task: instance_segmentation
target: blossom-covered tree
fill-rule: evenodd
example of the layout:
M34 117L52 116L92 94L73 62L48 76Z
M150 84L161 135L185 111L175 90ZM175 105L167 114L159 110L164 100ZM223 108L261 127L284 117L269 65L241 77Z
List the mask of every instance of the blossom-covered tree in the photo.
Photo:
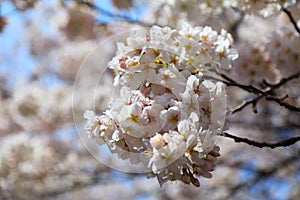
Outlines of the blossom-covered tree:
M15 0L0 2L0 40L2 45L0 56L1 75L0 96L0 199L200 199L298 199L300 179L299 147L300 101L300 2L295 0L265 0L261 1L245 0L160 0L154 1L138 0L56 0L52 1Z

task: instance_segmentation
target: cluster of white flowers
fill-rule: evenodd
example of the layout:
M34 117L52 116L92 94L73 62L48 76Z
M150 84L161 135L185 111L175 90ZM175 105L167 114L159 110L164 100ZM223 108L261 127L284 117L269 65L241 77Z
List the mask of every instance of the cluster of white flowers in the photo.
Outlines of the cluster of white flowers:
M89 135L100 144L106 144L112 153L116 153L121 159L128 159L134 164L143 163L146 167L151 176L157 177L161 185L167 181L179 180L188 184L201 185L195 176L211 177L210 172L214 170L216 158L220 155L219 149L215 144L215 136L223 130L226 111L226 98L224 86L221 82L215 82L206 78L209 71L221 68L227 69L231 67L231 61L238 57L236 50L231 48L232 38L226 31L222 30L220 34L208 27L192 27L186 24L180 31L154 26L149 30L136 31L134 35L127 38L127 44L119 43L117 54L108 65L115 73L114 85L120 90L118 97L112 99L109 105L109 109L99 116L92 111L86 111L84 117L89 120L86 129Z
M296 0L260 0L262 1L254 0L241 0L243 1L238 1L238 6L241 10L249 13L253 13L266 17L279 13L280 9L283 7L288 7L296 4Z
M229 28L236 19L238 12L235 11L239 10L241 12L249 14L254 14L259 16L268 17L279 14L283 6L285 8L293 6L296 4L296 0L161 0L159 1L154 1L150 3L153 8L155 14L154 15L156 20L155 23L172 26L173 27L179 27L177 25L187 21L195 25L206 25L208 24L213 27L218 29L221 28ZM199 13L201 13L201 17L199 17Z
M267 48L270 53L270 57L282 75L282 77L288 77L294 74L299 72L300 54L300 48L299 50L300 43L300 39L299 34L287 27L283 27L282 29L278 30L272 34L270 41L267 45ZM299 95L300 91L299 86L300 82L298 78L292 82L284 87L286 88L290 98L297 101L299 106L300 97ZM291 104L295 104L294 102Z
M0 150L0 182L1 198L8 199L12 196L18 199L20 198L25 199L31 199L38 193L47 192L51 192L51 189L65 187L67 181L62 178L62 174L68 174L72 171L78 170L77 167L79 160L78 155L73 151L70 152L65 142L51 140L49 137L45 136L30 134L27 132L20 132L22 133L12 134L2 138ZM69 177L69 181L73 178L75 183L75 177Z
M270 19L260 18L252 16L244 18L246 25L244 23L239 30L239 43L237 48L239 53L239 58L233 64L231 76L233 79L240 83L253 85L259 88L266 89L271 85L265 83L277 84L281 80L299 72L300 54L299 47L300 43L300 39L299 35L292 26L288 26L290 22L286 14L275 16ZM263 123L272 126L285 126L285 124L295 124L299 123L299 118L283 107L276 107L268 101L261 100L257 106L259 114L249 115L251 108L241 111L235 120L249 123L258 124ZM284 97L284 102L292 105L298 108L300 100L299 79L295 79L275 90L274 95L280 97ZM249 94L240 92L233 89L229 95L234 109L238 106L242 104L244 100L253 98ZM296 11L292 13L294 17L300 10ZM268 113L268 118L262 113ZM253 34L254 30L257 34Z
M8 111L7 115L11 116L14 123L15 129L20 128L27 131L50 131L54 129L54 127L58 126L71 119L67 117L64 117L62 113L71 113L71 105L72 99L70 95L72 89L65 86L54 87L50 89L44 85L36 82L32 82L34 83L23 85L17 85L14 93L13 93L11 98L6 99L3 103L4 106L8 107ZM59 101L61 103L58 105L54 105ZM31 89L27 90L29 86Z
M289 28L285 27L283 27L283 28L271 34L269 43L267 44L267 48L270 53L270 56L273 62L276 63L276 66L284 76L289 76L299 71L300 55L300 48L299 50L300 43L300 39L299 34Z
M194 0L161 0L159 1L152 2L155 11L155 15L157 19L159 24L167 24L171 26L175 27L182 22L186 22L187 21L195 25L209 24L213 25L213 23L219 23L212 19L216 17L220 20L219 16L223 13L226 8L236 7L237 3L236 0ZM201 17L199 19L199 13L201 13Z
M265 47L260 45L246 42L238 45L239 58L233 63L232 74L235 79L241 83L248 84L253 84L262 82L264 79L270 83L275 83L279 80L280 76L279 72L276 68L270 57L269 53Z
M281 78L291 76L299 71L300 53L299 48L300 42L300 38L298 34L290 27L280 25L277 30L266 32L265 37L262 37L261 41L257 42L251 40L241 41L237 48L239 53L239 57L233 64L232 75L234 79L242 83L247 84L254 84L258 85L264 80L270 83L277 83Z

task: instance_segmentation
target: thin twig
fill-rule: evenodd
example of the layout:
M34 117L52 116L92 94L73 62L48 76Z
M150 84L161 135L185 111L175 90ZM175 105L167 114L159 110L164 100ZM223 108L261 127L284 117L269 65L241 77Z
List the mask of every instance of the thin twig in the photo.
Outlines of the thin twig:
M228 124L236 125L246 129L251 129L254 127L260 130L265 131L277 132L281 134L281 133L284 134L287 130L289 131L296 130L300 129L300 125L289 122L288 122L285 124L279 125L281 124L269 124L257 122L251 122L253 121L248 122L244 122L246 121L239 119L231 120L233 119L228 119Z
M233 110L232 113L233 114L237 112L238 112L242 111L245 107L251 104L254 106L256 106L258 100L259 101L263 96L261 95L251 100L245 102Z
M221 77L225 79L227 81L222 81L228 86L235 86L240 88L251 93L258 94L266 95L267 94L263 91L251 85L247 85L241 84L224 74L220 73Z
M281 79L279 83L272 85L269 84L268 88L264 90L261 90L251 85L247 85L241 84L232 79L226 75L224 74L220 74L220 75L224 80L223 82L228 86L233 86L238 87L244 90L257 95L259 95L250 100L246 101L232 111L232 115L233 114L242 110L247 106L251 104L253 105L254 111L256 114L256 105L258 101L264 97L267 99L265 100L273 101L286 108L293 111L300 112L300 107L297 107L287 103L283 101L284 99L276 97L270 94L273 92L273 91L288 83L288 82L292 80L300 77L300 71L298 71L298 72L286 78Z
M241 105L232 111L232 115L233 114L242 110L247 106L251 104L255 107L258 101L264 97L265 97L266 100L273 101L277 103L281 106L293 111L300 112L300 107L297 107L287 103L282 100L284 99L276 97L269 95L263 96L265 95L260 95L255 98L251 100L245 102ZM254 111L254 113L257 113L257 111Z
M285 147L290 146L300 141L300 136L292 138L286 139L288 140L283 140L278 142L272 143L263 142L259 142L252 140L251 140L247 138L243 138L230 134L226 132L222 132L224 133L221 133L221 136L227 137L233 139L235 142L240 143L245 143L251 146L253 146L261 148L267 147L273 149L279 147Z
M272 96L269 96L269 95L265 97L267 101L268 100L273 101L277 103L281 106L293 111L300 112L300 107L297 107L292 105L285 102L280 98Z
M271 91L275 89L280 87L290 81L294 79L296 79L300 77L300 71L299 71L294 74L286 78L282 78L280 82L271 86L271 89L268 91Z

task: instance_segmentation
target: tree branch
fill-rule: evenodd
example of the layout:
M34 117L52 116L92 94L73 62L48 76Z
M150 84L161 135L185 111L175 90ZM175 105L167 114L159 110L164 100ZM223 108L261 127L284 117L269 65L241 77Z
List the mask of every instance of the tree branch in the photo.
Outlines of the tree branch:
M300 112L300 107L297 107L292 105L285 102L284 102L282 98L280 98L276 97L268 95L265 97L267 101L268 100L273 101L277 103L281 106L293 111Z
M292 80L300 77L300 71L298 71L298 72L286 78L280 79L282 80L278 83L273 85L267 84L269 85L266 89L262 90L255 87L251 85L247 85L241 84L232 79L226 75L224 74L220 74L220 75L224 80L223 82L228 86L233 86L238 87L248 92L259 95L254 98L245 102L232 111L232 115L233 114L242 110L247 106L251 104L253 105L253 109L254 113L257 113L256 106L257 102L264 97L265 97L265 99L269 101L273 101L286 108L293 111L300 112L300 107L297 107L287 103L283 101L284 99L285 98L281 98L271 95L271 93L275 90L279 88L287 83Z
M298 33L299 35L300 33L300 29L297 25L297 23L293 17L290 11L285 8L282 8L282 10L288 17L290 21L293 25L295 29Z
M252 104L253 109L254 113L257 113L256 105L259 100L263 97L263 95L259 95L261 96L258 96L255 98L251 100L247 101L243 103L232 111L232 115L233 114L237 112L241 111L247 106L251 104Z
M241 84L224 74L220 74L222 78L226 80L227 81L222 81L228 86L235 86L240 88L251 93L258 94L266 95L264 94L267 94L263 91L251 85L247 85Z
M231 120L233 119L228 119L228 124L232 124L243 128L246 129L250 129L254 127L260 130L261 131L269 131L278 133L279 135L282 134L287 131L294 131L300 129L300 125L294 123L288 122L287 122L284 124L271 124L258 122L239 120L241 119Z
M243 138L230 134L226 132L222 132L224 133L221 133L221 136L227 137L233 139L235 142L240 143L245 143L251 146L253 146L261 148L267 147L273 149L279 147L285 147L290 146L300 141L300 136L292 138L286 139L288 140L283 140L278 142L272 143L263 142L259 142L252 140L251 140L247 138Z
M274 91L273 90L278 88L290 81L294 79L296 79L300 77L300 71L297 72L286 78L282 78L280 82L276 84L272 85L271 86L270 91Z

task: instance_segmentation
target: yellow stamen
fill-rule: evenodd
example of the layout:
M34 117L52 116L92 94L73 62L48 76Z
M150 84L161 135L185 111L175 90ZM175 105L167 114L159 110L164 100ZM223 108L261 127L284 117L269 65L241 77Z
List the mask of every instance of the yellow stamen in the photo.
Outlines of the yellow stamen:
M138 116L136 115L131 114L129 118L130 120L134 122L138 122Z

